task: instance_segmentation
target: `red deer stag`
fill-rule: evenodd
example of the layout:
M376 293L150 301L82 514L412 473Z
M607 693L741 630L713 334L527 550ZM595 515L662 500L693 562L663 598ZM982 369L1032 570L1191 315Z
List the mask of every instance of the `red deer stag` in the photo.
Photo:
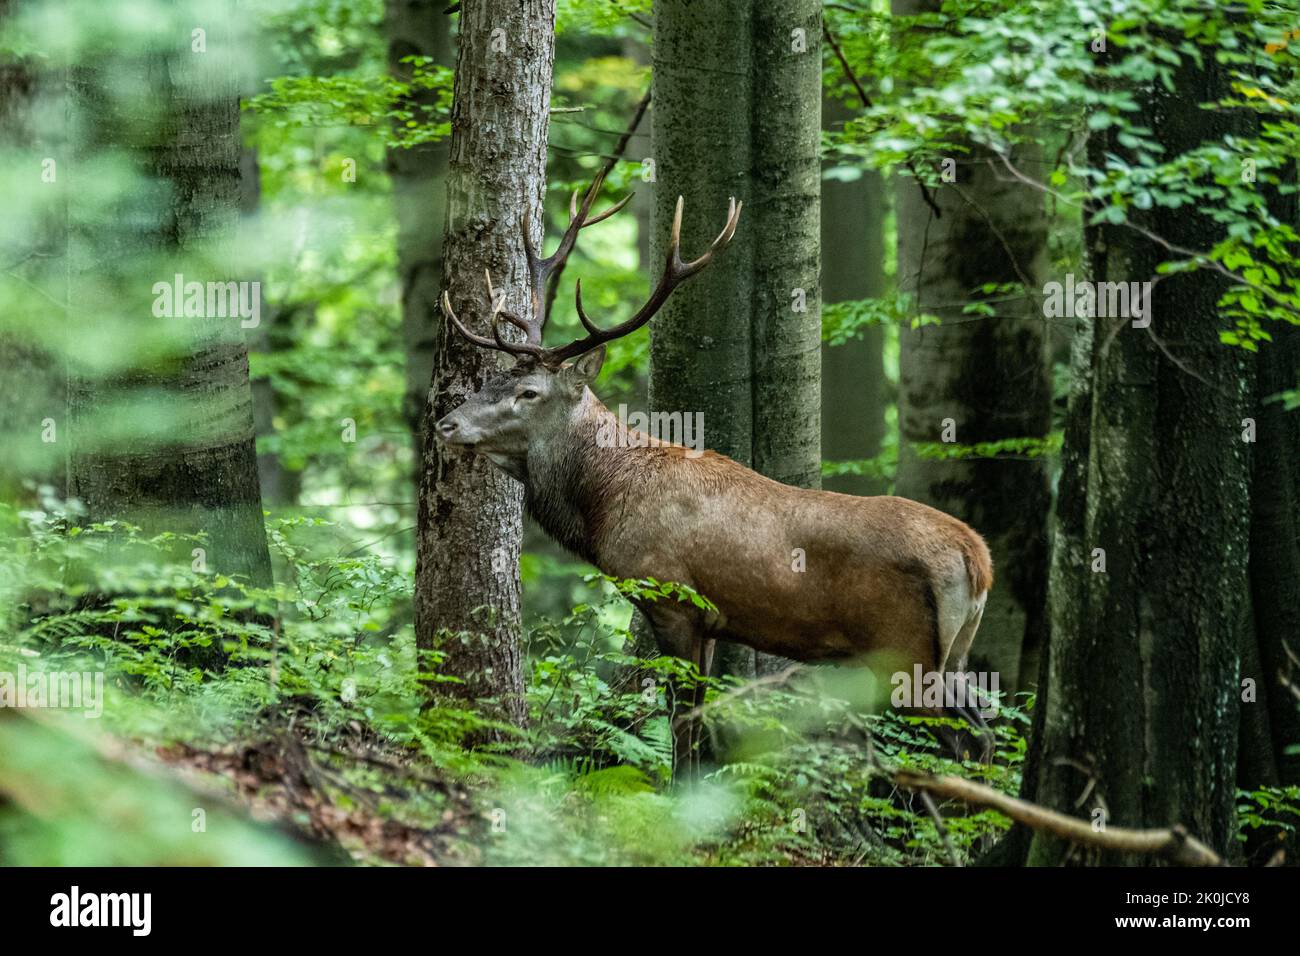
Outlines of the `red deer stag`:
M844 661L884 655L903 667L943 673L950 663L962 672L993 580L990 554L981 536L958 519L915 501L890 496L860 497L782 485L720 454L696 451L629 430L590 390L605 358L604 344L646 325L678 285L701 272L732 239L742 208L733 198L725 225L706 253L687 263L679 253L682 201L678 200L664 271L646 303L630 319L606 329L595 325L583 309L580 281L575 289L577 312L587 336L558 347L543 347L549 286L575 245L579 231L616 213L628 199L588 219L601 182L599 177L579 204L574 193L568 226L554 254L543 259L532 245L527 216L523 226L532 304L531 322L504 310L487 277L490 338L473 333L462 324L444 290L441 306L451 322L470 342L514 356L514 367L497 374L435 426L440 441L479 453L524 485L528 512L564 547L616 578L654 578L688 585L717 605L716 616L683 602L641 602L662 651L692 662L707 674L715 640L731 641L798 661ZM502 321L524 332L523 342L502 336ZM805 570L792 570L794 549L803 549ZM977 713L950 707L980 727Z

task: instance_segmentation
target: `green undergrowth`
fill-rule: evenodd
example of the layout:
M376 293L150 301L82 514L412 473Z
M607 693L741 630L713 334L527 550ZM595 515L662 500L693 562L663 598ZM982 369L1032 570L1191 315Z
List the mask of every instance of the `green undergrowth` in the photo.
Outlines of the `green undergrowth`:
M378 556L325 554L329 526L315 519L281 520L267 528L277 560L277 586L257 589L188 564L191 541L112 523L82 525L57 512L0 510L1 673L90 674L81 706L1 711L0 736L39 726L0 760L0 858L30 862L320 862L320 845L367 863L944 865L970 862L997 839L1009 821L991 812L944 805L936 820L915 796L893 787L891 771L903 767L966 776L1013 794L1019 786L1031 700L1001 703L993 762L957 761L937 741L933 722L884 710L868 670L799 667L754 682L710 677L700 716L709 750L673 782L669 702L699 676L674 657L636 657L625 596L708 603L677 584L589 578L590 598L563 615L531 621L527 637L529 727L520 732L441 692L455 679L440 672L441 653L415 648L408 579ZM218 841L196 841L193 809L211 804L224 824ZM278 829L272 842L249 839L238 809L252 805ZM106 801L142 825L114 827L111 838L91 839ZM1267 828L1280 813L1268 795L1255 795L1246 825ZM306 832L319 842L310 853L292 835ZM35 809L46 798L63 808L53 815ZM45 762L61 771L33 775ZM102 673L102 700L92 691Z

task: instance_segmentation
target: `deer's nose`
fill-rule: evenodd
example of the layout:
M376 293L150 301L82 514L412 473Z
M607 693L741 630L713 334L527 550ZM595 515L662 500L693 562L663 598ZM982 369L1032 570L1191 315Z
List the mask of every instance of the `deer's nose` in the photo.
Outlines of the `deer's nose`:
M445 417L436 424L437 431L442 438L447 439L451 438L457 431L459 426L450 415Z

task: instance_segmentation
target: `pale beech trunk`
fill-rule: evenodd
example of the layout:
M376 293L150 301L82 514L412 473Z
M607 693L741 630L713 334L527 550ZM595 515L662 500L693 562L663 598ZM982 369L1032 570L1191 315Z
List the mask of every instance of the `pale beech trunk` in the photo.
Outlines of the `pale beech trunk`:
M652 71L653 155L656 173L650 247L652 269L661 269L678 195L685 197L681 247L685 256L697 256L716 235L730 196L750 200L751 4L746 0L661 0L655 4ZM703 414L705 445L748 466L753 464L753 376L751 358L752 263L757 239L748 205L732 242L715 267L676 290L651 324L649 405L657 411ZM753 652L746 648L720 645L714 669L725 673L753 673Z
M753 467L762 474L786 484L809 488L820 488L821 284L820 210L821 4L816 0L769 0L755 5L752 24L751 183L746 227L753 231L751 318L753 392L752 423Z
M769 0L755 5L751 30L752 58L750 227L754 232L751 284L752 441L754 470L780 482L806 488L821 487L821 247L820 242L821 0ZM782 657L755 653L755 672L771 673L788 664ZM791 574L806 573L795 554L787 555ZM817 542L795 542L805 555L816 550Z
M651 268L661 268L678 195L685 197L681 247L685 256L699 255L716 234L726 213L728 196L750 200L751 3L746 0L660 0L654 7L653 82L653 153L656 175L651 235ZM752 464L751 276L756 234L748 203L735 236L718 265L676 290L651 324L650 406L656 410L702 413L707 446L747 465Z
M684 195L683 253L693 257L712 239L731 195L746 202L739 229L718 269L677 291L651 327L650 405L654 410L703 413L707 446L785 483L816 488L820 482L820 292L819 258L820 4L808 0L778 0L760 5L734 0L668 0L655 4L653 73L655 192L651 263L662 261L677 196ZM742 647L719 647L718 670L746 674L754 669L754 654ZM759 659L760 671L772 663Z

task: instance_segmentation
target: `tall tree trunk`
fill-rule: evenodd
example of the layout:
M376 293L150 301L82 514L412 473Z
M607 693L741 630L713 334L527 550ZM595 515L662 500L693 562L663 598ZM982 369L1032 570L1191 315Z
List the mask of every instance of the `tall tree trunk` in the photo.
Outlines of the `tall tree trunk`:
M1267 399L1296 386L1296 371L1300 366L1300 338L1295 329L1283 326L1271 331L1275 342L1262 347L1257 359L1258 378L1253 413L1258 431L1251 486L1250 581L1253 609L1253 656L1259 667L1244 669L1242 676L1255 680L1259 701L1244 707L1259 709L1274 766L1278 784L1300 785L1300 754L1291 746L1300 741L1300 709L1281 680L1300 683L1299 669L1292 662L1292 655L1300 655L1300 502L1294 477L1300 436L1297 432L1297 412L1287 412L1281 403Z
M417 472L413 477L417 488L423 443L419 428L432 376L436 335L440 314L438 304L443 273L442 243L445 227L447 167L450 143L443 140L406 148L389 149L387 159L397 221L398 274L401 283L402 329L406 360L406 382L403 412L412 436L413 459ZM450 15L445 0L386 0L385 13L389 73L409 83L414 67L401 61L406 57L427 55L438 65L452 65L455 53ZM418 90L411 96L411 105L432 105L436 100L435 92Z
M684 257L698 255L716 235L730 195L743 200L749 197L752 160L750 133L752 3L744 0L661 0L654 5L654 41L652 47L653 156L656 173L651 243L651 263L663 262L678 195L685 199L681 238ZM707 447L747 465L753 465L753 381L751 325L753 259L757 237L748 208L720 264L676 291L651 324L648 398L651 410L702 414ZM724 673L753 673L753 653L745 647L719 646L714 669Z
M1254 680L1258 699L1243 704L1242 764L1240 781L1244 788L1264 784L1300 785L1300 753L1290 746L1300 742L1300 709L1283 682L1300 683L1300 669L1291 661L1300 654L1300 485L1300 415L1271 398L1296 387L1300 363L1300 335L1295 327L1280 324L1270 331L1274 341L1262 345L1256 359L1257 379L1253 412L1258 436L1253 458L1251 488L1250 577L1252 612L1241 676ZM1269 210L1281 221L1300 225L1296 197L1268 188ZM1294 186L1295 167L1288 177ZM1289 857L1295 856L1293 838Z
M715 236L729 196L746 199L750 192L751 4L746 0L662 0L654 6L653 81L653 155L657 178L651 240L651 262L663 262L678 195L685 199L681 239L684 256L698 255ZM649 401L653 410L703 413L708 447L749 466L752 462L751 284L756 233L747 210L720 266L675 291L651 325Z
M64 117L58 99L63 87L63 72L34 56L23 58L5 54L0 57L0 161L13 194L0 197L0 206L6 209L6 228L0 238L0 263L23 282L8 282L0 291L0 408L0 444L5 450L0 468L0 501L36 503L33 483L49 486L59 495L64 494L68 445L67 394L63 338L48 333L60 323L51 321L51 302L66 302L66 179L45 164L52 158L66 156ZM0 22L18 5L0 0Z
M912 296L917 312L937 315L943 324L901 330L900 362L898 495L928 503L969 523L987 538L998 579L987 603L971 659L998 673L1003 690L1019 688L1022 648L1034 657L1042 641L1047 565L1046 522L1051 500L1042 458L933 460L919 458L911 444L943 441L945 427L955 426L955 443L966 445L1019 437L1044 438L1050 429L1051 382L1047 357L1047 324L1039 304L1046 255L1047 225L1042 195L1010 179L988 163L991 154L979 148L964 156L954 156L956 181L943 183L932 193L942 215L937 218L912 179L901 177L896 195L900 289ZM964 305L988 297L979 290L985 283L1020 283L1025 287L1020 297L993 296L996 314L985 318L964 314ZM939 9L938 0L894 0L894 13L906 16ZM1037 148L1019 148L1012 161L1036 167Z
M864 169L860 178L850 182L823 178L821 189L822 288L825 302L836 303L884 296L886 290L884 235L885 192L880 174ZM881 452L885 431L883 328L870 325L861 336L837 346L822 346L822 455L831 462L874 458ZM824 481L828 490L859 495L882 494L884 483L868 476L842 475ZM823 102L824 127L831 130L857 114L838 101L827 98Z
M525 204L530 208L534 242L540 244L554 38L555 0L468 0L461 6L443 252L443 283L467 327L486 333L483 270L489 270L509 309L525 315L530 307L521 227ZM522 487L477 456L443 447L434 440L430 425L462 402L497 366L500 353L481 350L454 333L439 319L436 325L433 384L422 414L423 447L418 516L416 588L416 635L420 647L441 649L447 655L441 671L464 682L440 686L520 726L526 717L520 641L518 560L521 534Z
M754 470L783 483L806 488L821 487L821 247L820 242L821 0L768 0L754 7L751 29L752 58L750 227L754 232L751 287L752 441ZM781 657L754 652L754 669L759 674L776 672L788 663ZM815 542L795 543L806 552ZM797 559L792 553L789 557L793 575Z
M806 488L820 488L821 283L820 258L821 3L817 0L768 0L754 7L751 29L752 56L750 228L753 232L752 283L752 444L754 470L783 483Z
M1035 681L1037 689L1019 797L1031 802L1037 802L1043 755L1045 718L1052 708L1053 633L1077 633L1086 626L1085 614L1088 577L1081 569L1089 568L1093 560L1088 534L1088 466L1091 450L1094 318L1080 315L1074 319L1070 366L1070 382L1056 503L1052 523L1047 631L1036 671L1023 673L1025 682ZM1025 865L1034 833L1021 824L1015 824L983 862L989 865ZM1092 226L1084 230L1085 267L1090 275L1099 275L1105 252L1105 239L1100 227ZM1098 138L1089 143L1090 162L1104 160L1104 143Z
M746 209L722 269L675 292L651 329L650 406L659 411L703 412L708 446L782 482L808 487L820 485L820 283L819 268L820 4L809 0L779 0L759 5L727 0L669 0L655 4L653 60L654 157L658 174L651 261L662 260L678 195L686 197L682 239L685 254L694 255L712 239L729 196L746 201ZM743 675L772 666L746 648L719 647L718 670Z
M84 135L76 144L72 167L119 158L143 178L131 183L114 217L93 206L73 207L71 314L91 316L91 325L119 350L117 370L104 374L94 366L104 357L81 352L73 396L73 450L71 492L83 501L91 518L127 518L155 531L205 532L203 564L209 572L238 576L264 587L272 581L258 482L247 352L240 316L212 315L156 318L154 282L171 284L177 272L188 282L251 281L236 273L231 245L240 206L238 83L232 60L218 52L238 42L231 8L222 7L204 28L212 53L193 53L189 43L99 54L73 70L71 109ZM125 438L114 431L121 419L148 430ZM178 15L175 36L190 36L190 24ZM147 104L128 92L132 88L152 91ZM164 337L169 353L160 356L150 347ZM182 557L189 563L191 546L185 544Z
M1223 320L1215 306L1224 285L1212 272L1167 276L1154 289L1151 329L1134 329L1127 318L1097 318L1091 328L1091 424L1084 499L1070 502L1073 558L1059 548L1053 578L1050 662L1036 797L1045 805L1076 814L1081 793L1088 796L1082 813L1120 826L1147 827L1182 823L1222 855L1234 852L1240 641L1249 606L1247 566L1250 515L1248 446L1241 438L1254 378L1245 355L1218 342ZM1209 58L1203 70L1186 63L1178 69L1171 93L1158 84L1139 92L1140 121L1150 126L1172 156L1241 124L1230 116L1202 111L1198 102L1227 94L1226 70ZM1152 279L1166 252L1131 229L1105 225L1090 242L1094 280L1130 282ZM1184 247L1209 248L1220 236L1219 226L1185 209L1142 214L1138 224ZM1029 862L1048 865L1093 858L1042 834L1033 836ZM1108 130L1096 148L1125 153ZM1077 460L1073 431L1067 437L1067 461Z

